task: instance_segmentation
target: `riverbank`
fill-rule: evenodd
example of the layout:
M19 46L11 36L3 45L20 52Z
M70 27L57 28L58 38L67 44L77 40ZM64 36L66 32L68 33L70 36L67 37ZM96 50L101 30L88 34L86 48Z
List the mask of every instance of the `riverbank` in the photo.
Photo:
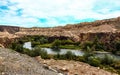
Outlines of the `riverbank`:
M118 61L119 62L115 62L113 58L112 59L111 55L104 55L106 56L102 59L100 59L95 56L94 57L93 51L104 51L105 46L104 44L100 42L96 39L93 41L88 41L82 44L83 43L72 42L69 40L61 40L55 39L53 42L49 43L50 42L45 43L45 40L44 41L42 44L43 45L45 44L52 44L52 47L51 48L55 51L60 50L60 46L63 45L74 45L82 47L82 49L87 53L81 57L79 56L77 56L73 53L70 51L75 51L77 50L72 50L72 49L66 53L62 54L56 53L58 55L52 55L52 58L49 52L48 54L47 51L43 50L40 49L42 48L38 45L42 45L40 44L42 43L39 41L42 41L43 42L43 41L43 37L42 40L40 40L41 39L37 38L38 39L36 42L36 40L36 36L32 42L31 40L32 44L33 45L31 45L33 49L31 50L23 48L23 44L24 44L23 40L18 41L18 43L13 43L12 47L11 45L12 49L13 49L21 53L27 54L32 57L40 56L44 59L49 59L53 58L51 59L66 60L72 60L84 62L90 64L90 65L98 67L98 65L101 69L106 68L108 68L106 69L112 72L119 73L120 75L120 71L119 69L120 67L118 63L120 62ZM79 52L78 54L80 54ZM65 41L67 42L64 42Z
M88 64L81 62L70 60L72 61L62 60L56 60L52 59L48 60L41 59L41 57L39 56L37 57L36 58L36 59L38 62L48 66L48 68L52 68L58 71L58 72L62 72L63 74L74 75L117 75L119 74L111 73L109 72L99 68L100 67L93 67Z
M80 46L70 45L60 45L59 48L62 49L72 49L77 50L81 50L81 47ZM51 48L52 47L52 43L48 44L37 45L40 46L42 48Z

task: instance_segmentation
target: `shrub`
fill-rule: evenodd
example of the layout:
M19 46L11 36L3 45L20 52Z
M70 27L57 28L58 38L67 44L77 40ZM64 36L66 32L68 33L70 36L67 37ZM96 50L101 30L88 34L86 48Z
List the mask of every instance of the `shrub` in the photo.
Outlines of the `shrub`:
M114 63L115 62L113 57L110 55L105 54L105 56L101 59L101 63L106 65L110 65Z
M44 37L43 37L41 38L40 38L39 42L40 40L40 44L43 44L48 43L48 39Z
M50 57L46 51L45 50L41 50L40 53L41 58L46 59L50 59Z
M65 55L66 59L70 60L74 59L75 55L75 53L74 55L71 51L67 51L67 53Z
M116 69L120 69L120 61L117 61L114 63L110 65L112 66Z
M116 50L120 51L120 41L116 41L115 44Z
M85 52L83 56L83 57L87 63L88 60L89 58L90 57L95 55L91 52Z
M41 47L36 47L32 50L31 50L29 55L33 57L37 56L41 56L41 58L45 59L49 59L50 58L46 51L40 48Z
M55 54L53 58L57 60L57 59L61 59L62 54L61 56L58 52L56 55Z
M40 45L40 42L32 42L32 47L36 47L34 46Z
M93 46L93 42L88 41L82 44L82 49L86 51L91 51Z
M19 44L13 43L11 48L16 51L22 53L23 53L23 45Z
M56 51L60 50L61 41L59 40L55 40L52 45L51 49L56 50Z
M101 60L100 59L93 56L89 57L89 58L87 62L91 65L97 67L101 65Z
M61 45L70 45L75 43L71 40L69 39L67 40L63 40L61 41Z
M30 50L26 48L23 48L23 53L26 54L30 56Z

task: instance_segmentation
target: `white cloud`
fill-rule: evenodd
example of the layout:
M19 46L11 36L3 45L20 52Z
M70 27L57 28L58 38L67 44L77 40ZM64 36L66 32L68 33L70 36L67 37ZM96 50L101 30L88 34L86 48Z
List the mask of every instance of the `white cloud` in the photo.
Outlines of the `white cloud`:
M23 9L24 9L23 12L24 14L38 17L50 17L48 16L52 17L50 16L54 17L52 16L56 17L63 16L68 16L68 15L77 17L78 15L80 18L80 14L78 13L84 13L84 11L90 12L90 11L92 8L93 4L95 0L34 0L36 1L32 0L11 0L11 2L15 2L20 3L16 6ZM85 15L87 15L86 13Z
M46 26L44 25L50 26L54 26L62 24L73 23L74 23L76 19L77 21L80 20L89 18L100 19L110 18L120 16L120 10L118 9L120 6L120 1L118 0L7 0L0 0L0 6L4 5L8 6L9 8L9 10L2 10L0 9L2 11L0 15L1 16L0 23L14 24L25 25L38 26ZM39 19L40 18L46 18L47 20L47 22L45 23L40 22ZM21 15L17 15L16 9L17 11L18 9L22 9L22 11ZM14 5L9 5L9 3L13 4ZM72 20L68 18L72 18L74 20ZM116 11L113 10L117 9L116 10ZM112 13L111 11L112 9ZM2 2L2 5L1 4Z
M0 5L7 5L8 2L5 0L0 0Z

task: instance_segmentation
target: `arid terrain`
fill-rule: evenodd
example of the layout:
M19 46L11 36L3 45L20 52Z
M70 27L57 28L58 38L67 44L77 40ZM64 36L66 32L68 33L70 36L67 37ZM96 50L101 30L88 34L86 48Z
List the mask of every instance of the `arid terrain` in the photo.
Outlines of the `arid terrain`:
M1 46L0 51L0 75L63 75L58 73L60 72L63 73L68 73L68 75L117 75L103 70L98 67L93 67L87 64L80 62L71 61L59 60L52 60L54 59L48 60L44 60L39 57L33 58L30 57L26 55L17 53L17 52L7 49L3 48L3 47L7 47L13 41L22 37L29 35L42 35L54 38L59 38L64 37L72 39L73 41L77 41L81 42L89 40L93 40L96 36L103 42L109 42L111 41L120 39L120 17L116 18L109 19L103 20L101 20L93 22L87 22L76 24L69 24L65 26L61 27L45 28L40 28L36 27L30 28L17 27L13 26L0 26L0 48Z
M0 75L67 75L65 74L70 75L118 75L116 74L105 71L101 69L98 68L100 67L93 67L87 64L80 62L71 61L59 60L52 60L54 59L49 60L45 60L40 58L41 57L32 58L26 55L18 53L12 50L3 48L0 48Z
M22 37L28 35L42 35L51 37L55 38L53 37L58 37L60 38L61 36L70 38L75 41L80 41L80 42L88 40L93 40L93 38L97 36L100 40L105 42L105 41L109 42L110 40L114 40L120 38L120 17L116 18L101 20L93 22L87 22L76 24L69 24L65 26L62 27L62 26L50 28L40 28L36 27L30 28L17 27L13 26L0 26L0 41L1 39L0 44L1 44L5 46L6 46L5 42L11 42L9 41L8 40L11 39ZM3 39L3 38L7 39L7 40L7 41Z
M26 55L20 54L12 50L7 49L3 48L0 48L0 75L49 75L47 74L52 75L57 75L59 74L55 72L48 69L45 69L43 65L39 63L33 58L30 57Z
M41 59L40 57L36 57L36 58L39 62L44 64L45 65L46 65L50 68L56 69L58 72L62 72L63 74L72 75L116 75L118 74L111 73L101 69L98 67L93 67L87 64L80 62L76 61L72 61L60 60L53 60L55 59L47 60Z

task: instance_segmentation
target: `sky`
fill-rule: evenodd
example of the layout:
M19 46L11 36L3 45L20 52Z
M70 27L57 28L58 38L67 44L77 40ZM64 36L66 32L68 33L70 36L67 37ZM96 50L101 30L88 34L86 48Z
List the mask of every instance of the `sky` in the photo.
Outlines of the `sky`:
M0 0L0 25L11 25L25 27L50 27L59 26L63 26L67 24L72 24L84 22L92 22L92 21L105 19L119 17L120 15L120 0Z

